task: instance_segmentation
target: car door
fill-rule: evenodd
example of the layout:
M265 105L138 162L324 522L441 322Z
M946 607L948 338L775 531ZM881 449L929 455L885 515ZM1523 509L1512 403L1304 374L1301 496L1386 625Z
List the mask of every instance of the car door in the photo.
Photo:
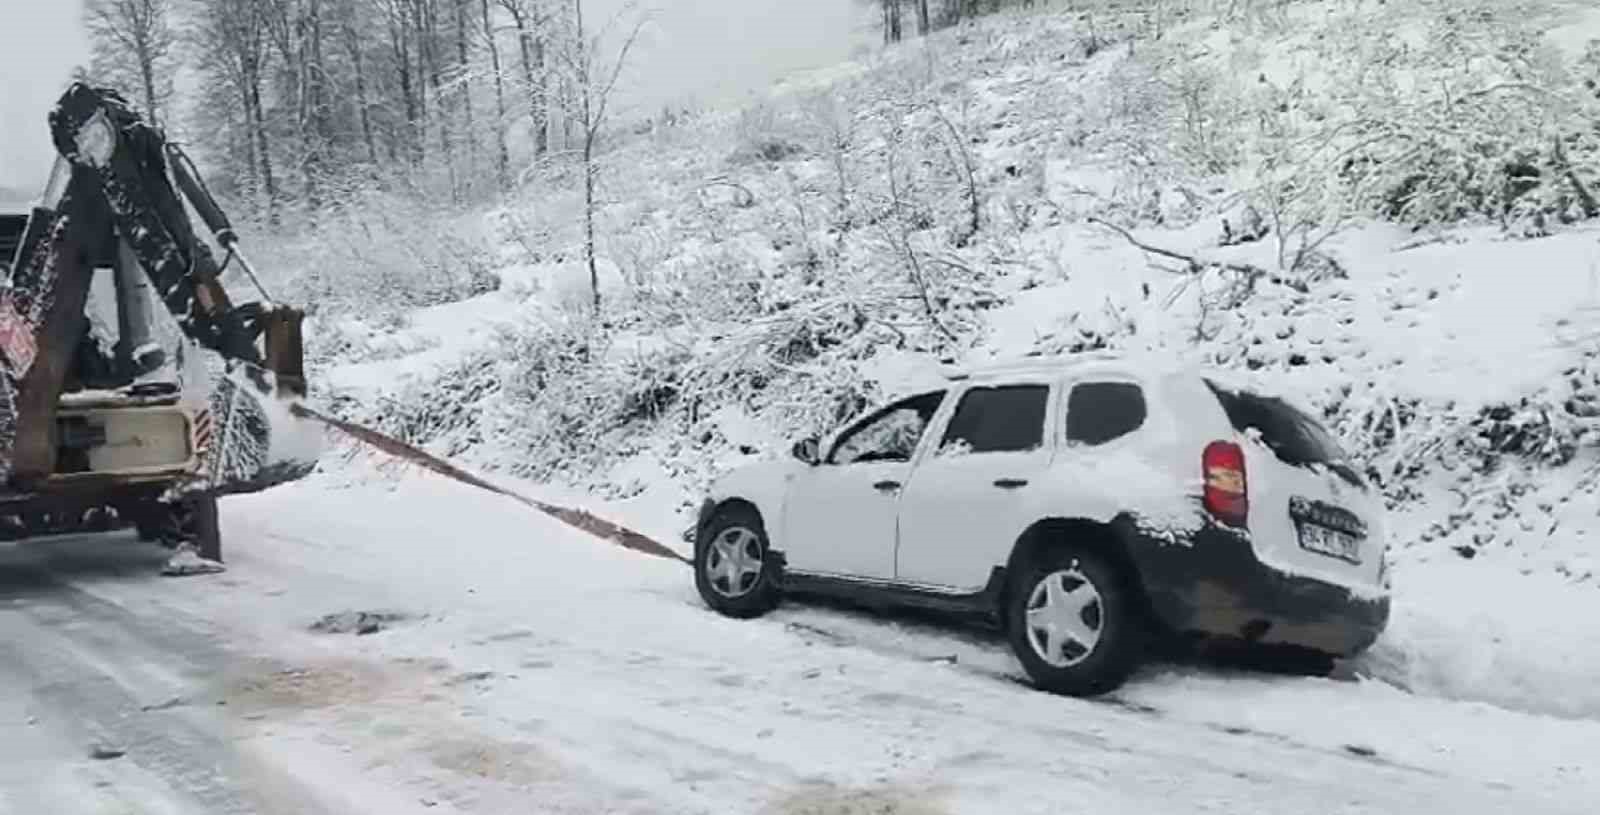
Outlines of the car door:
M887 580L893 579L896 536L896 507L927 427L946 394L943 390L921 394L890 404L841 432L819 463L797 474L789 489L785 513L786 569L797 572Z
M1026 511L1050 462L1054 442L1055 388L1046 380L969 387L960 394L953 410L914 472L899 503L899 542L896 555L896 578L898 582L963 591L983 589L995 565L1003 563L1013 542L1034 519Z

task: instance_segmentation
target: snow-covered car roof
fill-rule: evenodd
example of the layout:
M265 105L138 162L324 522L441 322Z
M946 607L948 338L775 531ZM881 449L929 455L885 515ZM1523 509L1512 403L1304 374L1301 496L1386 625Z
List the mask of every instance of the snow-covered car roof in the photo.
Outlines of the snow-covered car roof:
M1154 356L1133 356L1115 352L1092 352L1078 354L1043 357L1032 357L949 370L945 376L952 381L985 381L1002 380L1010 377L1048 375L1072 373L1137 376L1141 378L1162 378L1182 372L1183 368L1177 361Z

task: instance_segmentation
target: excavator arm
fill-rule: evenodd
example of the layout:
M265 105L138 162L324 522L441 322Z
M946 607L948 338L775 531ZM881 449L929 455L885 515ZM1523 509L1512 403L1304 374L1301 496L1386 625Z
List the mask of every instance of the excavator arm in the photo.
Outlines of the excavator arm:
M30 213L0 293L0 483L30 489L57 474L63 443L58 411L82 350L87 299L96 270L113 270L118 287L148 285L188 339L222 357L229 373L213 390L203 422L229 425L228 439L238 438L257 447L243 467L236 452L205 448L211 459L197 478L213 491L245 491L298 477L311 466L302 460L274 465L269 454L277 407L305 396L300 310L270 301L234 303L220 280L227 265L237 264L260 290L259 281L240 248L238 236L185 154L113 91L76 82L65 91L48 121L59 157L44 195ZM137 345L120 349L125 371L133 381L164 362L160 350ZM210 231L224 258L220 261L189 219L191 209Z
M295 309L263 302L234 305L220 281L222 269L206 242L199 238L185 211L186 200L233 262L239 263L259 289L259 282L240 250L236 232L205 186L187 155L146 122L114 91L76 83L68 89L49 118L53 140L63 160L70 164L74 175L89 175L88 192L97 198L116 233L125 241L180 327L199 344L232 359L261 365L304 383L295 359L269 359L275 350L289 350L270 336L264 349L257 342L280 326L292 335L301 315Z

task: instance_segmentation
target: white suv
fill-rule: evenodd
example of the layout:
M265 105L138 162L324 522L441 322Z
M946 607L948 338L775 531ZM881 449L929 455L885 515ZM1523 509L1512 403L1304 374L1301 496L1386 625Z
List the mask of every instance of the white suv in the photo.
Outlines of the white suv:
M947 387L898 400L864 416L821 443L812 438L795 444L793 460L761 462L730 473L713 486L694 531L697 589L709 606L729 616L752 617L772 609L785 594L822 593L863 601L978 614L1004 627L1018 660L1037 685L1056 692L1090 696L1118 687L1138 664L1148 635L1158 631L1292 647L1331 659L1365 650L1384 628L1389 614L1380 503L1318 422L1279 399L1221 386L1216 378L1181 372L1157 372L1108 357L1085 361L1067 358L952 375Z

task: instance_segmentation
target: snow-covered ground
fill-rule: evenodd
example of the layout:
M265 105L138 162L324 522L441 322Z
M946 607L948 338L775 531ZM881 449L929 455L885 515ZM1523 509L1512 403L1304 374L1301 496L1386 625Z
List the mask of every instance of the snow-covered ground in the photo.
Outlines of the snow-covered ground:
M41 541L1 551L0 813L430 812L833 813L1169 812L1589 812L1600 788L1600 721L1550 717L1408 693L1382 682L1233 675L1212 668L1153 666L1116 698L1082 702L1027 689L1001 643L908 620L879 620L842 610L791 605L760 621L730 621L701 608L684 566L619 550L503 499L420 474L391 487L334 488L321 479L223 503L231 570L222 576L173 580L153 576L164 551L119 538ZM390 612L400 617L370 635L310 631L322 616L345 611ZM126 751L122 758L90 759L92 747Z
M1594 12L1560 0L1520 0L1515 15L1492 3L1452 17L1427 4L1293 3L1210 16L1192 3L1154 40L1149 15L1002 15L796 81L751 111L715 113L611 146L601 177L602 322L589 320L571 176L536 179L494 211L433 218L432 202L352 204L318 230L262 242L268 265L300 276L273 289L308 293L315 398L485 471L562 476L578 484L518 483L540 495L594 508L672 542L708 473L769 454L863 398L922 386L948 355L970 361L1104 345L1229 367L1324 414L1392 496L1394 620L1375 648L1333 680L1270 677L1195 666L1152 665L1114 698L1085 702L1030 692L1001 642L912 620L790 605L764 620L734 623L703 610L682 565L621 551L508 501L415 473L374 472L375 459L332 456L310 481L223 503L229 572L172 582L151 576L165 554L122 539L37 542L0 551L0 812L635 812L865 815L1012 812L1592 812L1600 789L1599 368L1600 230L1557 221L1411 228L1361 215L1331 226L1319 248L1342 274L1293 273L1304 290L1262 278L1238 300L1239 275L1142 251L1098 217L1163 250L1285 273L1274 238L1219 247L1222 220L1241 230L1244 201L1271 204L1258 170L1275 110L1302 125L1379 109L1424 132L1431 103L1498 98L1493 54L1545 39L1574 61L1599 32ZM324 614L391 611L400 617L368 635L308 631ZM1524 68L1553 83L1569 68L1542 51ZM966 235L969 156L984 226ZM1374 108L1343 91L1398 94L1405 106ZM1375 53L1396 75L1360 88ZM1469 37L1429 37L1433 26L1465 26ZM1490 118L1461 105L1464 133ZM95 745L127 751L121 758L89 759Z

